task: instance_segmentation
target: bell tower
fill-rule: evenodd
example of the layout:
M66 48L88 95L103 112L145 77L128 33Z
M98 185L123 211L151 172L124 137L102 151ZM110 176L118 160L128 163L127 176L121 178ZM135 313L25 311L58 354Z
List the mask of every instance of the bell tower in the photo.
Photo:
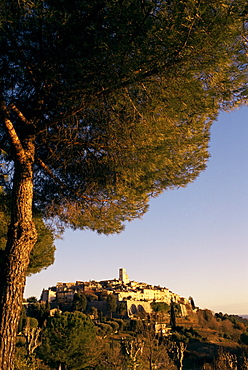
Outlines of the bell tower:
M119 280L121 280L123 284L128 284L129 282L129 278L126 272L126 269L122 268L120 268L119 271Z

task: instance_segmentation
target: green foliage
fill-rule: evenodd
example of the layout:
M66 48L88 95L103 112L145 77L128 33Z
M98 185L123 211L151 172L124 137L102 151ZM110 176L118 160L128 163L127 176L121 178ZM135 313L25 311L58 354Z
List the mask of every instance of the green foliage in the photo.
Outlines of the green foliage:
M52 231L49 226L45 224L41 216L37 214L37 217L34 212L34 220L38 235L38 239L30 255L30 262L27 274L29 275L34 274L39 272L43 269L48 267L54 263L54 255L56 249L54 243L54 236Z
M111 313L116 311L117 307L117 303L116 298L114 294L109 294L107 297L107 310Z
M191 305L192 310L194 310L196 308L194 300L190 295L189 300L189 301Z
M112 325L109 324L111 323L104 323L103 322L95 324L97 325L97 334L103 338L104 338L112 334L113 333L113 329Z
M246 1L212 0L181 0L156 2L131 0L120 2L113 0L106 2L74 0L68 4L64 1L35 1L10 6L1 5L3 10L0 43L3 62L0 67L3 94L10 111L10 117L19 137L25 138L27 128L10 104L15 104L20 111L32 124L35 132L36 164L34 170L35 204L43 214L73 228L87 228L106 233L122 231L125 222L141 216L147 210L149 198L160 194L163 190L183 186L194 180L205 167L208 158L209 130L220 109L231 109L247 97L247 73L244 17L246 13ZM1 148L5 154L4 162L12 163L14 151L1 126L2 135ZM10 167L6 166L5 174L11 172Z
M98 296L96 294L92 293L86 293L86 297L89 302L94 301L98 301Z
M15 361L14 366L15 364L14 370L50 370L50 368L43 363L40 359L34 357L28 358L27 357L25 352L24 347L17 347L16 358L15 356Z
M118 303L116 310L117 311L119 315L124 316L127 314L127 305L125 301L122 301Z
M43 341L41 346L38 351L40 357L53 368L57 369L59 364L63 364L63 366L67 366L68 369L75 370L86 368L89 360L90 362L94 356L93 354L95 339L95 329L94 325L88 317L80 312L70 313L67 312L56 317L49 317L47 323L46 327L43 332Z
M112 327L113 333L117 333L119 329L119 325L117 321L109 320L106 322Z
M170 307L167 303L163 302L153 302L152 301L151 306L154 312L168 312L170 309Z
M74 228L95 230L100 233L110 233L123 231L125 223L143 215L147 211L149 199L165 190L185 186L197 177L207 164L210 127L221 109L229 110L244 102L247 97L247 28L244 24L247 14L247 0L178 0L172 1L132 0L123 1L53 0L24 0L16 1L2 0L0 7L0 42L1 108L0 133L1 189L8 190L18 206L12 208L12 222L24 220L16 210L19 206L31 226L31 209L25 212L24 205L33 204L38 211L37 224L47 234L42 220L49 217L60 227L69 226ZM12 243L13 235L9 235L10 243L20 255L20 262L13 258L1 283L3 295L17 264L27 262L21 240L17 237L17 243ZM26 175L20 176L20 167L29 171L29 190L34 184L34 200L32 191L22 199L17 189ZM51 239L41 253L42 257L36 271L43 268L48 244L53 245ZM33 239L27 227L23 238L31 250ZM47 267L53 259L50 247ZM12 289L21 292L23 282ZM7 309L14 311L18 301L16 294L16 303ZM35 151L35 164L31 159Z
M26 301L29 303L37 303L38 301L36 297L34 296L30 296L32 297L28 297Z
M119 319L113 319L113 321L117 323L119 327L119 332L123 332L121 331L125 330L126 326L127 326L127 322L123 321L125 320Z
M138 318L139 319L131 319L129 325L129 330L137 334L138 333L142 333L144 329L144 326L142 320Z
M37 302L35 303L30 303L27 308L27 316L30 318L34 318L38 320L39 327L43 327L44 325L44 324L49 316L50 312L50 305L46 303L45 304L43 303Z
M22 307L21 314L20 316L18 328L18 333L22 332L23 328L25 324L26 316L27 318L26 313L26 309L23 305Z
M170 340L175 343L188 343L189 339L190 338L186 336L183 332L179 331L176 331L171 335Z
M34 210L34 220L38 234L38 239L31 253L30 257L30 261L28 269L28 275L34 274L39 272L43 269L48 267L54 263L54 252L55 254L54 236L52 231L50 227L44 223L41 214ZM10 223L11 203L9 196L8 196L2 192L0 195L0 266L3 257L7 239L7 233L8 227Z
M213 330L217 332L219 336L233 342L239 343L241 339L242 334L246 332L248 326L244 324L247 322L243 318L236 315L232 315L224 314L220 312L214 315L211 311L206 309L202 310L198 309L197 314L200 325L204 328L208 328Z
M27 326L31 328L37 328L39 323L38 324L38 320L36 318L32 317L26 317L24 320L24 326Z
M195 339L200 339L200 336L196 330L192 327L188 329L182 326L176 326L170 338L171 341L179 343L180 342L188 343L190 340Z
M248 332L245 332L241 334L240 339L241 343L246 344L244 345L248 345Z
M92 306L91 308L90 306L90 315L92 315L94 319L97 319L99 315L98 312L97 308L96 308Z
M87 306L87 299L85 295L81 293L75 293L74 296L72 304L72 310L75 311L85 311L85 310Z
M217 313L215 313L215 317L219 319L224 320L228 319L232 322L237 325L239 323L240 323L248 327L248 319L242 317L237 315L229 314L224 314L221 312Z
M173 331L174 329L175 331L176 325L176 305L175 303L171 301L170 308L170 325Z

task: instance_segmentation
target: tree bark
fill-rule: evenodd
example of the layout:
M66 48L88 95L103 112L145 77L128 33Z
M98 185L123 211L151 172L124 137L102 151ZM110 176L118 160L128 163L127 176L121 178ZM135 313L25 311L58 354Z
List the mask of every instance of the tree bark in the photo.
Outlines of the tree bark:
M20 141L10 121L6 119L6 125L15 154L15 166L13 184L12 208L11 223L9 228L7 245L5 251L5 256L3 272L1 277L0 294L0 370L14 370L14 357L16 338L19 320L22 307L23 294L25 285L27 268L29 264L30 253L37 240L37 235L34 223L32 217L33 189L33 174L34 152L34 135L27 133L25 140Z

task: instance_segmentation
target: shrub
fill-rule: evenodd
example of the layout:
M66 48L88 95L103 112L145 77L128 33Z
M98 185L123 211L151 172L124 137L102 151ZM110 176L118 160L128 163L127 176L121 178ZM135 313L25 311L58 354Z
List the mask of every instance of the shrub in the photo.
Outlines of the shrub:
M113 329L111 325L104 323L100 323L98 324L97 325L97 329L98 327L97 334L100 336L104 338L105 337L109 335L113 332Z
M247 345L248 345L248 332L245 332L241 334L240 339L241 343Z
M111 321L113 320L109 321L108 320L108 324L112 327L114 333L118 332L119 328L119 324L115 321Z
M113 319L113 321L117 322L119 326L119 332L120 332L124 331L127 325L127 322L123 321L125 320L119 319Z

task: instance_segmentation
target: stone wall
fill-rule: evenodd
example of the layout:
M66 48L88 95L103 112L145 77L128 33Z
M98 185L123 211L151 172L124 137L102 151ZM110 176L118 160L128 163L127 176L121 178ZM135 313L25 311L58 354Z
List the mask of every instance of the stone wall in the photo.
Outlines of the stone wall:
M127 302L126 300L127 308L127 313L128 317L132 317L134 315L141 314L144 312L148 314L152 312L152 308L151 307L150 302L138 301L128 300Z

